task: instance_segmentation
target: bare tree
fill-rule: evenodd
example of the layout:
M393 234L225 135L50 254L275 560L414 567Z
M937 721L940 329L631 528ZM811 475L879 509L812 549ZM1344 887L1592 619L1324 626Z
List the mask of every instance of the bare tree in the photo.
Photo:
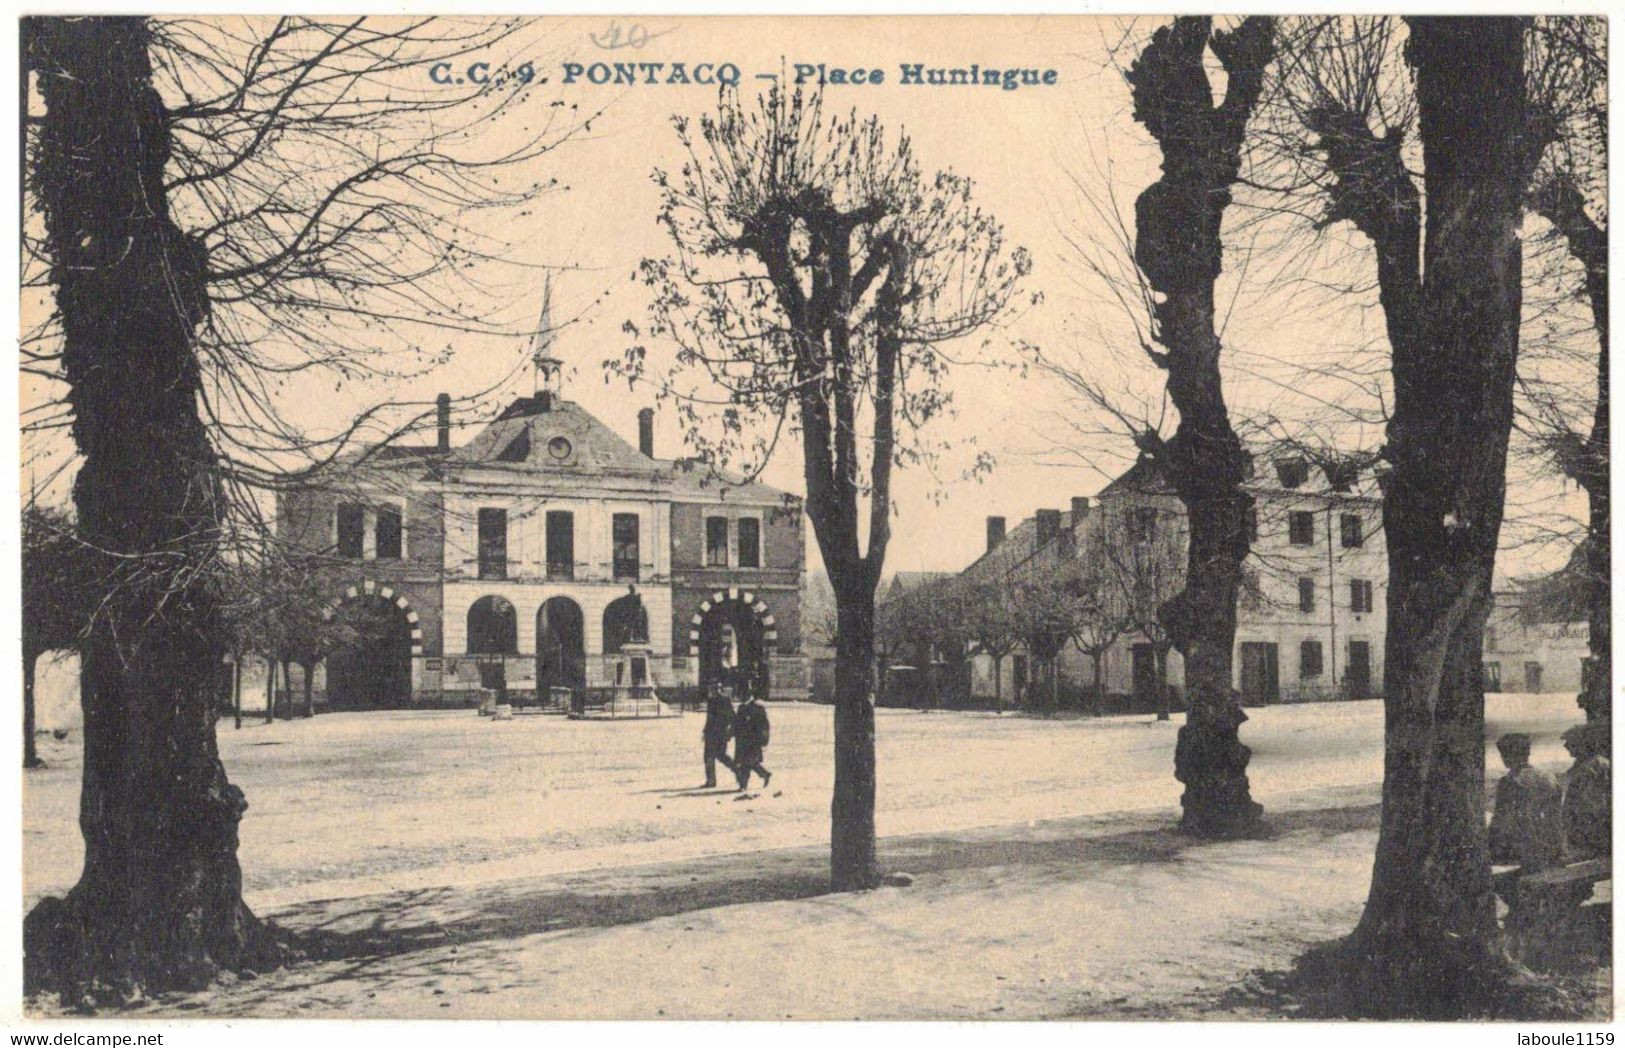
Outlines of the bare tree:
M1163 176L1136 199L1134 259L1151 292L1152 338L1162 350L1146 350L1167 375L1167 392L1179 413L1178 428L1166 441L1151 429L1141 430L1141 449L1155 460L1185 505L1190 533L1185 586L1160 612L1170 637L1183 656L1190 711L1176 747L1176 776L1185 783L1183 828L1206 837L1250 833L1263 809L1252 800L1245 770L1250 754L1237 735L1243 717L1231 691L1237 589L1248 546L1246 518L1253 499L1244 491L1248 462L1224 401L1213 289L1222 267L1221 223L1240 169L1245 132L1261 92L1265 68L1274 56L1274 19L1247 18L1232 32L1215 31L1209 18L1182 17L1157 31L1129 71L1136 118L1156 140L1162 152ZM1210 49L1228 75L1222 102L1217 103L1203 60Z
M398 82L426 60L499 41L513 26L442 32L422 20L261 19L242 22L103 18L36 18L24 22L24 59L39 94L29 125L26 209L33 271L25 286L49 295L51 308L25 341L25 370L61 384L79 463L73 491L80 538L110 565L100 606L83 645L81 685L86 741L81 816L87 858L79 881L65 898L44 899L25 920L25 984L77 1003L201 985L219 971L271 964L282 951L242 901L236 828L247 802L220 765L214 734L217 683L229 636L214 571L231 546L263 532L256 493L290 478L288 455L319 465L380 424L386 437L417 424L373 409L324 436L305 435L283 416L276 390L291 373L359 375L399 343L376 332L414 321L439 330L466 330L486 323L428 278L492 256L494 245L457 224L480 207L520 204L546 187L492 185L505 166L542 155L556 134L482 153L471 144L498 101L488 88L436 96Z
M1101 559L1107 595L1126 632L1139 635L1151 646L1155 665L1154 691L1157 719L1170 720L1167 658L1173 643L1160 616L1160 608L1184 586L1185 530L1182 515L1163 511L1152 505L1138 507L1152 526L1137 534L1123 511L1102 504L1090 532L1090 555Z
M962 575L956 581L964 590L963 605L965 609L964 627L971 641L970 656L985 655L991 660L996 713L1002 714L1004 702L1002 687L1003 661L1019 646L1020 638L1015 626L1014 595L1007 578L972 579Z
M1389 560L1385 672L1386 754L1383 819L1370 895L1359 926L1339 954L1353 1007L1397 1015L1445 1017L1494 1008L1503 975L1483 827L1483 687L1481 654L1496 552L1505 512L1509 436L1513 423L1524 276L1519 233L1534 171L1561 128L1550 107L1578 67L1564 59L1536 78L1529 19L1406 19L1407 40L1394 20L1340 19L1311 21L1289 48L1293 106L1314 140L1299 156L1323 163L1328 223L1349 222L1371 241L1391 355L1394 401L1387 432L1384 522ZM1415 77L1414 97L1392 83L1401 41ZM1408 148L1414 131L1425 181L1414 175Z
M751 104L726 91L715 114L675 123L688 158L677 175L656 174L664 195L660 219L672 237L676 257L644 263L642 275L655 292L648 337L677 346L678 368L659 384L663 394L677 400L688 436L709 463L750 458L758 471L782 433L800 434L806 506L837 601L835 773L831 837L832 886L839 891L878 884L874 831L874 599L891 532L893 467L921 458L920 429L949 406L940 380L950 363L940 348L995 323L1005 313L1030 265L1026 252L1007 247L1000 224L973 204L970 180L947 173L924 175L906 137L890 140L877 120L825 116L819 99L774 89ZM647 349L631 347L620 369L633 381L644 374Z

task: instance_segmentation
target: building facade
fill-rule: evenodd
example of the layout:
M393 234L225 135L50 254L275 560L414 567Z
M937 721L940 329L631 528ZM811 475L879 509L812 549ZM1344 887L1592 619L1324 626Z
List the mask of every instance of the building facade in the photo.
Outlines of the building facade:
M652 409L640 411L636 447L560 393L559 366L539 336L536 395L517 399L465 445L452 448L448 398L441 397L437 445L376 447L346 463L335 479L278 496L277 530L284 546L322 556L333 579L334 615L349 625L341 648L328 654L312 680L318 701L341 708L474 704L491 691L518 704L582 689L632 684L622 649L629 644L648 645L647 670L657 688L702 687L714 679L744 677L764 698L805 698L809 679L800 636L800 597L805 546L800 499L763 485L710 473L685 460L654 457Z
M1495 581L1492 610L1486 624L1483 645L1484 684L1486 692L1577 693L1582 690L1590 661L1589 624L1580 618L1552 614L1530 595L1529 587L1517 581L1498 577Z
M1375 474L1342 468L1325 469L1297 456L1259 456L1248 490L1256 502L1248 523L1252 548L1244 567L1234 653L1234 686L1249 704L1377 696L1381 691L1387 569L1381 522L1381 493ZM1074 498L1070 511L1042 510L1006 535L1003 518L989 518L988 551L966 571L971 575L1054 570L1058 557L1099 557L1109 607L1136 601L1150 610L1181 589L1188 530L1183 503L1148 461L1143 460L1091 499ZM1148 706L1159 655L1165 656L1167 684L1183 690L1183 661L1160 637L1126 626L1116 633L1101 658L1105 692ZM1034 670L1030 653L1020 648L1002 660L1000 693L1008 699L1029 687ZM1068 643L1057 659L1060 673L1075 685L1093 686L1093 659ZM994 694L994 660L980 655L974 663L972 689L979 698Z

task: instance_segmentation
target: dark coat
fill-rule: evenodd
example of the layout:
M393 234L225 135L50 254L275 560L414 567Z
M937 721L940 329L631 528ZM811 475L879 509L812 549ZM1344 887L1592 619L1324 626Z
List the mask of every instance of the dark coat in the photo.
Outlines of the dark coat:
M708 700L705 720L702 731L704 738L725 743L733 732L734 714L732 705L725 695L713 695Z
M1488 833L1491 862L1519 865L1526 872L1534 872L1563 862L1563 832L1560 817L1560 793L1556 781L1544 771L1526 765L1501 777L1496 787L1494 809Z
M759 701L750 701L740 706L735 716L733 729L736 742L735 747L736 758L748 754L760 755L769 742L770 727L766 710Z

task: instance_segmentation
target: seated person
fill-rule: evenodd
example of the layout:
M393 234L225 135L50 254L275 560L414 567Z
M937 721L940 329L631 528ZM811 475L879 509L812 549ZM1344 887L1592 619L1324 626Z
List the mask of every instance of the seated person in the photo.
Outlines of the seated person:
M1497 740L1497 747L1508 770L1496 785L1495 804L1489 828L1489 848L1492 862L1518 865L1524 873L1559 865L1563 860L1563 828L1559 787L1551 775L1529 765L1531 741L1527 734L1508 733Z
M1608 725L1606 721L1571 728L1563 734L1563 742L1575 762L1566 774L1562 805L1562 821L1570 861L1609 857L1611 853L1611 764L1598 742L1605 737Z

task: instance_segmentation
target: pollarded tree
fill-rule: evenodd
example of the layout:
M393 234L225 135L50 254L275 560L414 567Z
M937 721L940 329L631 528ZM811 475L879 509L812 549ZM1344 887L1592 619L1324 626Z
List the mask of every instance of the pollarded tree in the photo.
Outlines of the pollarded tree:
M1348 221L1371 241L1391 357L1393 404L1387 429L1383 522L1389 562L1384 690L1386 728L1383 815L1370 893L1359 925L1340 953L1339 975L1357 1008L1390 1015L1448 1017L1493 1009L1501 998L1503 965L1484 827L1484 691L1481 648L1505 506L1509 436L1513 426L1523 284L1521 228L1531 177L1556 128L1530 111L1527 51L1529 20L1509 18L1409 19L1402 53L1414 72L1414 99L1396 107L1371 79L1391 54L1400 54L1398 23L1342 19L1311 23L1314 46L1293 45L1294 105L1313 138L1309 156L1324 164L1328 222ZM1414 174L1404 147L1413 130L1419 140L1422 175ZM1329 77L1320 62L1337 55Z
M964 626L970 641L972 655L985 655L991 660L996 714L1003 712L1002 672L1003 660L1020 645L1020 637L1015 625L1014 596L1006 578L1002 576L990 579L971 579L961 576L957 581L964 591Z
M940 347L976 334L1006 312L1030 266L1026 252L1007 246L1001 224L975 206L970 180L950 173L923 173L908 137L889 138L876 118L827 117L818 98L774 89L752 102L726 91L715 113L675 123L686 157L679 171L655 176L664 194L659 219L672 237L674 257L646 262L640 272L654 294L648 338L677 346L676 370L659 384L678 402L688 438L712 464L747 460L758 471L783 432L800 434L807 512L836 596L835 775L831 833L831 880L837 891L870 887L880 880L875 852L874 639L875 594L892 531L892 470L929 452L917 433L949 405L941 380L950 363ZM631 347L619 367L633 381L646 370L646 346Z
M1216 31L1208 17L1182 17L1159 29L1128 71L1136 118L1156 140L1162 155L1162 177L1136 199L1134 258L1148 286L1153 341L1162 349L1146 349L1154 362L1166 372L1166 389L1180 416L1175 435L1164 441L1152 428L1142 431L1142 451L1154 460L1185 506L1190 531L1184 588L1159 611L1169 636L1183 657L1190 710L1176 746L1176 775L1185 785L1182 827L1207 837L1248 833L1257 823L1262 807L1252 800L1246 770L1250 754L1237 735L1243 716L1232 694L1236 599L1249 543L1246 521L1253 500L1244 489L1249 464L1226 407L1220 364L1222 346L1216 330L1214 288L1222 268L1221 224L1239 176L1245 135L1261 91L1265 69L1275 55L1275 19L1251 16L1230 32ZM1210 50L1228 75L1222 100L1218 102L1205 65Z
M229 636L216 579L229 542L259 518L250 485L274 485L288 458L329 463L380 415L370 410L322 438L309 438L285 416L276 388L292 374L394 374L386 359L409 327L442 331L486 327L453 278L500 246L462 224L483 207L526 202L547 187L502 183L504 166L538 157L547 145L523 136L495 145L478 133L500 101L495 88L429 94L420 89L423 63L501 41L510 25L458 30L418 20L255 18L242 22L122 17L37 18L23 22L23 67L33 76L25 189L28 294L50 300L25 349L25 369L62 389L79 464L73 491L79 536L110 564L82 651L84 870L66 897L41 900L24 922L24 985L78 1004L201 985L220 972L271 963L281 952L242 900L236 829L247 803L220 763L214 731L219 675Z

